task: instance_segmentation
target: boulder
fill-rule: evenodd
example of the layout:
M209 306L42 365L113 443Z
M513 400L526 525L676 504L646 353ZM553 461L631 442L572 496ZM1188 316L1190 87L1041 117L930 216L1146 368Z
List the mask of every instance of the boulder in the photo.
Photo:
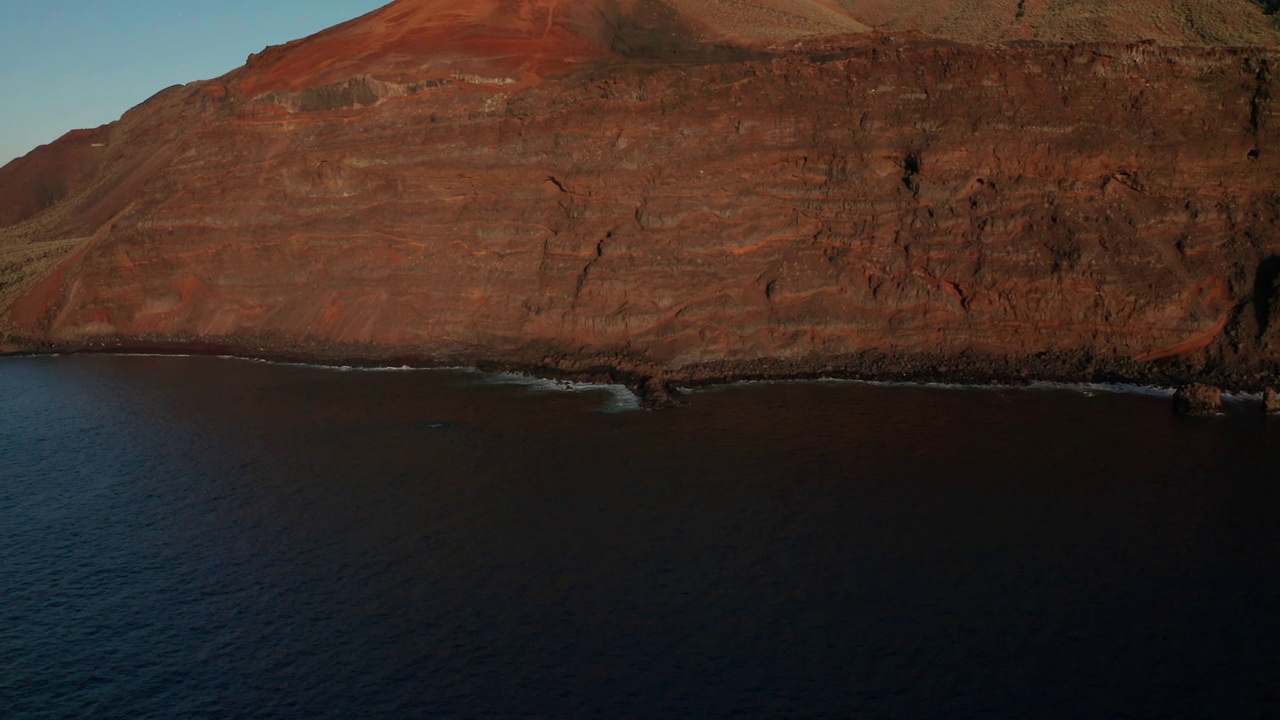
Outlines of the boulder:
M1272 415L1280 415L1280 392L1273 388L1267 388L1264 392L1264 409L1267 414Z
M1222 392L1220 388L1214 386L1198 383L1180 387L1175 393L1173 399L1174 410L1177 414L1203 416L1217 415L1222 413Z

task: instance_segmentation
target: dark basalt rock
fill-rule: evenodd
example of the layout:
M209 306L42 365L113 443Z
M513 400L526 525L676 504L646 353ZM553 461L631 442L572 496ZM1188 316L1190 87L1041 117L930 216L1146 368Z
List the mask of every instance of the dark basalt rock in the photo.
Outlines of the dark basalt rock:
M1222 414L1222 392L1219 387L1197 383L1178 388L1173 399L1174 410L1177 414L1200 416L1209 416Z
M1264 410L1269 415L1280 415L1280 392L1273 388L1267 388L1264 392Z

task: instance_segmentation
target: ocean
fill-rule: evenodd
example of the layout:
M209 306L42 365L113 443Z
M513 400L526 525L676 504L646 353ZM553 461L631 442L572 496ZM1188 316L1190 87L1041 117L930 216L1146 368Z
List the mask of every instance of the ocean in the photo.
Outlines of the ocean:
M460 371L354 371L203 357L72 356L0 359L0 715L9 718L715 717L1280 718L1280 423L1244 402L1219 419L1174 416L1167 393L1131 388L960 388L817 381L734 385L693 390L683 407L648 413L620 389Z

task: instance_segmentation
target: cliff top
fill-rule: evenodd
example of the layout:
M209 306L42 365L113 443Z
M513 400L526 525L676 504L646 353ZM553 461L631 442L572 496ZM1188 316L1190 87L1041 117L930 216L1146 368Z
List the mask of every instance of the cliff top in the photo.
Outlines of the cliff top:
M694 53L713 47L761 48L810 37L881 31L914 31L954 41L979 44L1015 40L1039 40L1049 42L1129 42L1151 40L1163 45L1277 47L1280 43L1277 24L1249 0L780 0L398 0L378 10L312 36L253 55L246 67L233 73L246 95L332 84L360 74L375 73L383 77L471 76L512 82L553 76L618 55L660 57Z
M868 25L885 30L914 30L962 42L980 43L1027 39L1058 43L1089 42L1126 42L1153 40L1162 45L1275 47L1280 40L1275 21L1264 14L1263 3L1247 0L835 0L842 10Z

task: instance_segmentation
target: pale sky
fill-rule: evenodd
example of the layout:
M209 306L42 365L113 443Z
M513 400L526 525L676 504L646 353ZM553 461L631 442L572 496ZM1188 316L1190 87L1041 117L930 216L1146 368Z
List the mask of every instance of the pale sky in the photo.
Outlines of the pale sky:
M94 127L116 120L127 110L168 86L219 76L243 64L250 53L319 31L387 4L387 0L61 0L0 0L0 166L74 129Z

